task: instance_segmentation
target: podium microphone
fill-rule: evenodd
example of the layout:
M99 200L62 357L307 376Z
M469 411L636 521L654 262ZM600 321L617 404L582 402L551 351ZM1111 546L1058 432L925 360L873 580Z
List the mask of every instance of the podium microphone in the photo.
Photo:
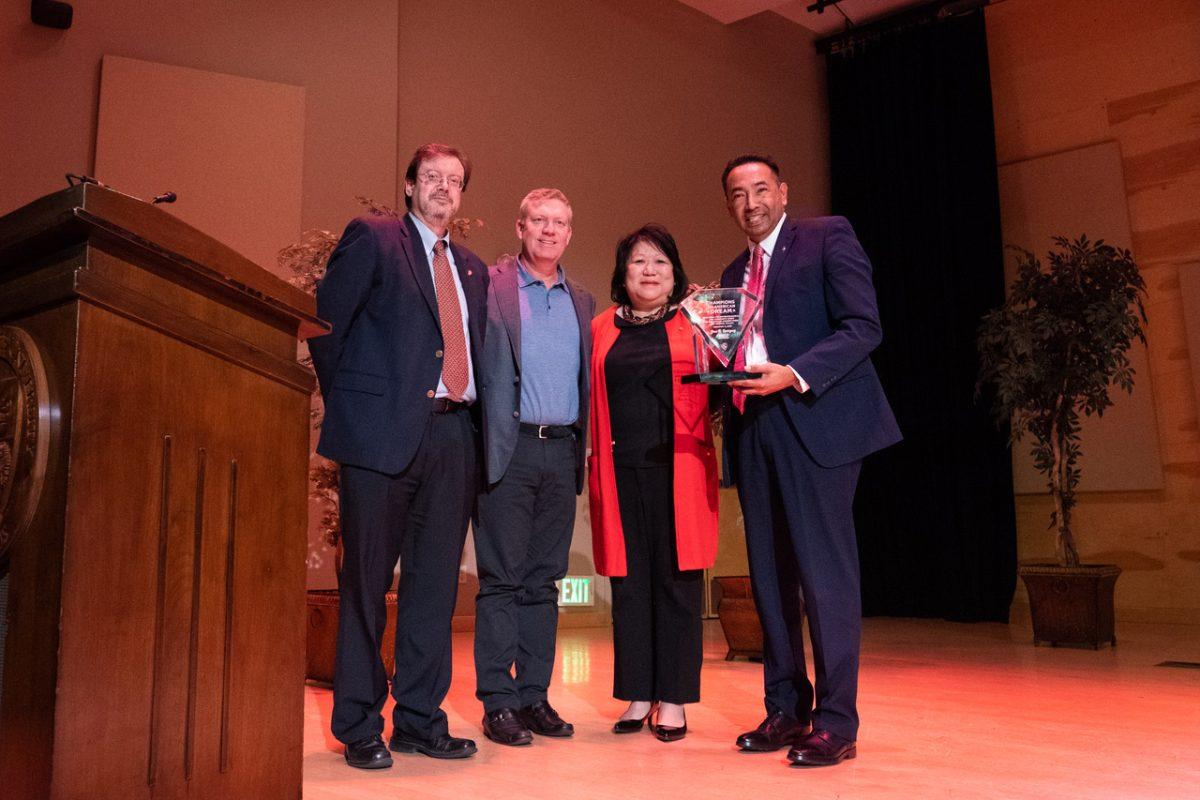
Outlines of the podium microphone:
M171 190L162 194L155 196L152 201L152 204L169 203L174 203L177 199L177 194Z

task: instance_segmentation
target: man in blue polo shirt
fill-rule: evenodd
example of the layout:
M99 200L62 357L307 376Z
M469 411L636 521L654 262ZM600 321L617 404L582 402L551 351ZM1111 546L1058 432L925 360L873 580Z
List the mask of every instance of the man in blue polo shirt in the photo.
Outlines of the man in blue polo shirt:
M578 492L582 491L591 335L594 298L580 285L566 278L560 260L572 234L572 208L561 190L535 188L522 201L515 230L522 244L519 257L504 256L491 268L483 373L484 452L487 488L480 494L475 539L480 585L476 608L475 653L477 696L484 705L483 729L487 738L504 745L529 745L533 734L564 737L573 735L573 726L563 721L546 699L554 662L558 610L556 582L566 574Z

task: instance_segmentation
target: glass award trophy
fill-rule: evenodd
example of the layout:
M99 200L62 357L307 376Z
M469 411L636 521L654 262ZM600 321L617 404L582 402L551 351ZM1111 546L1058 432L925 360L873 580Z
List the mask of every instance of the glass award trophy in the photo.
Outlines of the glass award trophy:
M757 378L762 374L732 369L739 346L759 314L761 307L760 299L743 288L700 289L684 299L680 307L693 328L693 344L697 373L681 376L682 383L719 384L737 380ZM756 363L757 359L751 360L749 349L752 342L747 341L747 363ZM723 369L712 369L711 357L715 357ZM754 351L765 355L765 349L760 344Z

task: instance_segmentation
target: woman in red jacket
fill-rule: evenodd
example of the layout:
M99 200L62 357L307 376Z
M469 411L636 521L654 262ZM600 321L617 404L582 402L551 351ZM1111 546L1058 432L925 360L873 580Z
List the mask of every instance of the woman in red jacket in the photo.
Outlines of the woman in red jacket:
M674 240L665 228L650 224L630 234L618 244L612 286L613 307L594 318L591 381L592 454L589 458L589 495L596 571L611 578L614 628L614 697L631 703L613 728L616 733L636 733L657 709L649 728L662 741L680 740L686 733L685 703L698 702L702 656L702 570L714 563L717 544L717 467L708 415L708 388L700 384L682 385L679 377L694 371L691 327L677 307L688 285Z

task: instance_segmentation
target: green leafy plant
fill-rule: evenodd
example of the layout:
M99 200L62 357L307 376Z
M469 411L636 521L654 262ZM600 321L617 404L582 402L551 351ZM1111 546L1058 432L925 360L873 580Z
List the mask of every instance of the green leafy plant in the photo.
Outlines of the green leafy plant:
M1011 423L1010 442L1015 445L1026 432L1033 438L1031 450L1036 468L1046 475L1054 506L1049 527L1057 531L1057 559L1062 566L1080 565L1070 522L1079 478L1080 416L1102 415L1113 402L1109 394L1112 385L1132 394L1135 373L1126 354L1135 339L1145 343L1144 282L1130 252L1082 236L1074 241L1055 236L1056 249L1048 253L1048 269L1030 252L1017 248L1019 269L1004 305L984 315L977 340L980 364L977 394L986 386L994 390L993 409L999 423Z

